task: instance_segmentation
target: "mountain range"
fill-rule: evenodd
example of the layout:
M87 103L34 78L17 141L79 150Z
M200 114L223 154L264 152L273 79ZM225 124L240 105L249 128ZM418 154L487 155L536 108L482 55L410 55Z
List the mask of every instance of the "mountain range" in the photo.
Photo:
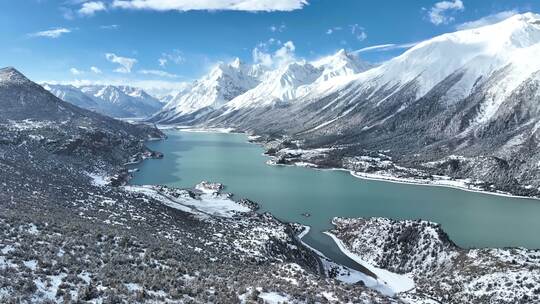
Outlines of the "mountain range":
M540 138L540 59L540 14L524 13L487 26L445 34L419 43L401 55L376 66L362 62L356 56L340 51L334 55L313 62L293 61L276 69L258 73L261 67L245 65L237 61L227 65L221 65L193 85L192 89L180 93L150 120L154 122L211 127L227 127L260 135L285 136L302 143L303 148L331 147L340 151L334 166L343 167L341 159L383 150L397 163L424 170L431 173L481 180L515 191L511 185L522 185L536 189L540 186L540 156L538 149Z
M192 124L207 120L209 116L214 116L216 112L230 112L239 109L246 109L266 107L273 107L290 104L308 92L315 86L343 76L356 74L369 68L370 64L360 61L355 55L347 54L343 49L337 53L313 62L301 61L293 61L275 68L271 68L260 64L250 65L244 63L237 59L230 63L222 63L218 65L202 78L194 82L191 87L181 92L168 102L162 110L152 117L151 121L162 123L169 123Z
M86 85L77 87L72 85L52 84L44 83L43 87L58 97L68 102L83 108L113 117L122 118L146 117L152 115L163 107L163 103L156 98L150 95L141 89L128 86L96 85Z

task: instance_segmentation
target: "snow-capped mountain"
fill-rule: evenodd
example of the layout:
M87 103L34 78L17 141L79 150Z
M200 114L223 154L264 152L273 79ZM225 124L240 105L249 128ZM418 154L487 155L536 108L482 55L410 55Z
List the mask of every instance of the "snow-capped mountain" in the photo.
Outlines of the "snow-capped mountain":
M360 60L356 55L348 53L343 49L341 49L335 54L331 56L324 57L311 63L312 65L321 70L321 75L317 81L320 82L329 80L335 77L345 76L357 74L371 69L373 65L367 62Z
M229 101L258 85L265 72L263 66L250 66L242 63L238 58L229 63L220 63L201 79L196 81L188 88L174 97L162 110L152 117L151 121L156 121L164 123L188 121L206 113L213 111Z
M460 132L468 132L475 128L490 122L502 110L501 106L525 83L537 79L537 73L540 69L540 62L537 55L540 51L540 16L531 13L514 16L499 23L479 28L460 31L439 36L421 43L406 52L402 55L368 71L354 75L349 80L336 83L329 90L314 91L318 96L309 96L318 100L331 96L339 96L326 105L326 112L319 121L314 120L313 123L326 123L334 118L335 122L325 125L326 129L333 128L362 128L367 129L384 124L397 115L424 98L429 98L432 107L435 104L446 109L468 98L481 94L482 98L469 113L465 115L467 119L460 125L467 126Z
M323 83L339 77L353 75L371 68L371 65L362 61L352 54L348 54L342 49L335 54L318 60L313 62L300 61L287 64L270 73L266 80L253 89L239 96L224 106L227 112L243 108L262 107L271 106L277 104L285 104L301 100L303 96L307 95L316 87Z
M409 85L414 92L412 96L416 100L424 96L438 85L453 76L458 77L441 98L445 102L455 102L468 96L475 90L497 75L502 78L486 92L488 96L476 118L480 122L487 122L495 113L502 102L521 84L540 68L540 60L534 60L540 49L540 16L529 13L521 15L517 15L497 24L442 35L420 43L402 55L384 64L365 73L359 74L355 82L357 94L371 92L367 97L373 97L375 93L386 91L378 101L382 102Z
M320 74L313 83L308 85L302 81L294 82L295 86L279 77L285 72L288 78L288 72L299 72L298 80L305 80L307 74L294 63L295 69L285 68L271 73L271 77L254 89L236 98L223 107L236 110L246 106L267 105L276 100L286 100L295 109L286 109L287 125L292 118L308 130L338 132L351 128L359 132L383 125L397 115L404 115L406 109L423 99L429 98L431 105L447 109L472 96L482 96L468 114L463 113L464 120L459 131L466 133L489 122L496 117L503 104L524 84L538 79L537 73L540 69L540 60L536 59L540 51L540 15L528 13L514 16L497 24L445 34L420 43L400 56L371 69L366 65L359 65L342 51L332 56L302 66L304 70L308 66L318 67ZM279 117L285 118L278 108L273 111L265 111L263 117L257 116L258 123L279 126ZM210 123L226 124L233 117L229 116L225 119L211 118ZM244 125L234 125L238 127L257 127L249 118Z
M294 62L281 67L274 71L270 72L266 79L256 87L237 97L224 105L227 111L236 110L240 108L270 106L279 103L286 103L296 99L302 92L301 87L311 84L321 75L321 71L309 63L304 61L302 62Z
M160 101L151 96L141 89L127 86L95 85L89 85L77 87L71 85L43 84L44 88L48 90L58 97L75 105L114 117L126 118L131 117L146 117L160 110L163 105Z
M280 66L273 71L261 65L245 65L236 60L228 65L220 64L202 79L194 83L192 89L181 93L165 106L163 110L155 116L153 120L165 123L191 123L203 120L218 115L227 115L234 111L256 108L272 107L278 105L285 105L300 99L320 84L339 77L352 75L370 69L371 65L363 62L353 55L341 50L335 54L313 62L301 61L294 61Z
M77 106L95 111L99 110L99 104L91 97L82 92L79 88L71 85L56 85L44 84L43 87L64 101L68 101Z
M174 99L178 93L171 93L169 94L164 95L160 96L157 96L157 99L164 105L168 103Z

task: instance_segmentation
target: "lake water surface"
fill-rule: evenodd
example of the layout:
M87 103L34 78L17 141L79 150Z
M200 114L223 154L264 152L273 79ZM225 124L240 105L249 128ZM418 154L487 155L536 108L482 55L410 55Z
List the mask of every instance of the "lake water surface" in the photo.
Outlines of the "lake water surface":
M165 153L165 158L158 160L147 160L137 165L140 170L131 182L135 184L159 184L189 188L203 180L224 183L225 191L234 193L236 197L245 197L257 202L262 212L267 211L283 221L298 222L312 227L311 231L303 240L336 261L346 265L351 265L339 251L330 238L321 232L332 228L330 221L334 216L349 217L386 217L396 219L423 219L440 223L453 241L464 247L496 247L519 246L530 248L540 248L540 201L491 195L441 187L402 184L356 178L344 171L326 170L316 170L302 167L272 166L266 164L268 158L262 155L263 149L257 145L248 143L245 134L197 133L168 130L168 140L147 143L150 148ZM305 212L310 213L310 217L302 216Z

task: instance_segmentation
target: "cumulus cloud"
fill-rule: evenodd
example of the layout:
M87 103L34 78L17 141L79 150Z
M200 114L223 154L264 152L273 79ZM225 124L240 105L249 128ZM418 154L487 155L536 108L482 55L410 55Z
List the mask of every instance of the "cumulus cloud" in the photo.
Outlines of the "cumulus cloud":
M351 26L350 24L351 32L351 33L360 41L367 39L367 33L365 32L365 28L360 26L357 24L352 24Z
M71 32L71 30L66 28L56 28L52 29L29 34L30 37L43 37L56 39L63 35Z
M430 22L436 25L447 24L454 21L454 17L448 15L449 11L462 11L466 8L461 0L455 0L453 1L445 1L437 2L428 12L428 17Z
M116 54L112 53L108 53L105 55L107 60L113 63L119 64L121 66L114 70L114 71L120 73L131 73L132 68L137 61L137 59L118 56Z
M98 74L102 74L102 71L98 68L94 66L93 65L90 69L93 73Z
M86 16L91 16L95 14L96 12L106 10L106 7L104 3L100 1L91 1L89 2L84 2L81 7L78 11L79 14Z
M511 17L519 13L515 10L511 10L509 11L505 11L490 15L484 17L477 20L472 21L463 23L456 26L457 30L462 30L476 28L481 27L500 22L501 21Z
M265 66L272 67L278 67L285 64L295 60L295 46L292 41L288 41L282 44L278 41L274 39L270 39L268 43L261 43L256 47L252 50L252 54L253 60L256 64L261 64ZM279 46L273 53L269 50L272 45L277 45Z
M70 71L71 74L76 75L81 75L83 72L75 68L71 68Z
M165 71L159 70L141 70L137 72L145 75L151 75L155 76L171 78L175 78L179 77L178 75L169 73Z
M247 11L290 11L300 9L309 3L307 0L229 0L225 1L221 0L114 0L112 4L114 7L126 9L138 9L164 11L174 10L179 11L204 10L224 10Z

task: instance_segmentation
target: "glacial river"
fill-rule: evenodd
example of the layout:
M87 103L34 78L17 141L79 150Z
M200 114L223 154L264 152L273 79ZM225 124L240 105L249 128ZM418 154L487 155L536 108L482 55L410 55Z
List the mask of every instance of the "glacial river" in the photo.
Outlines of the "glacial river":
M266 165L267 157L262 155L263 150L260 146L248 143L245 134L198 133L167 130L168 140L147 143L150 148L165 153L165 158L158 160L148 160L136 165L141 170L133 176L132 184L162 184L179 187L191 187L203 180L225 183L225 191L234 193L236 197L245 197L257 202L261 208L261 212L268 211L281 220L301 223L313 227L303 240L337 262L354 267L349 259L342 254L332 240L321 232L332 228L331 217L385 217L397 219L423 219L440 223L453 241L464 247L496 247L519 246L530 248L540 248L540 200L505 197L465 191L451 188L393 183L355 178L346 171L320 170L298 167ZM310 213L306 218L303 213Z

